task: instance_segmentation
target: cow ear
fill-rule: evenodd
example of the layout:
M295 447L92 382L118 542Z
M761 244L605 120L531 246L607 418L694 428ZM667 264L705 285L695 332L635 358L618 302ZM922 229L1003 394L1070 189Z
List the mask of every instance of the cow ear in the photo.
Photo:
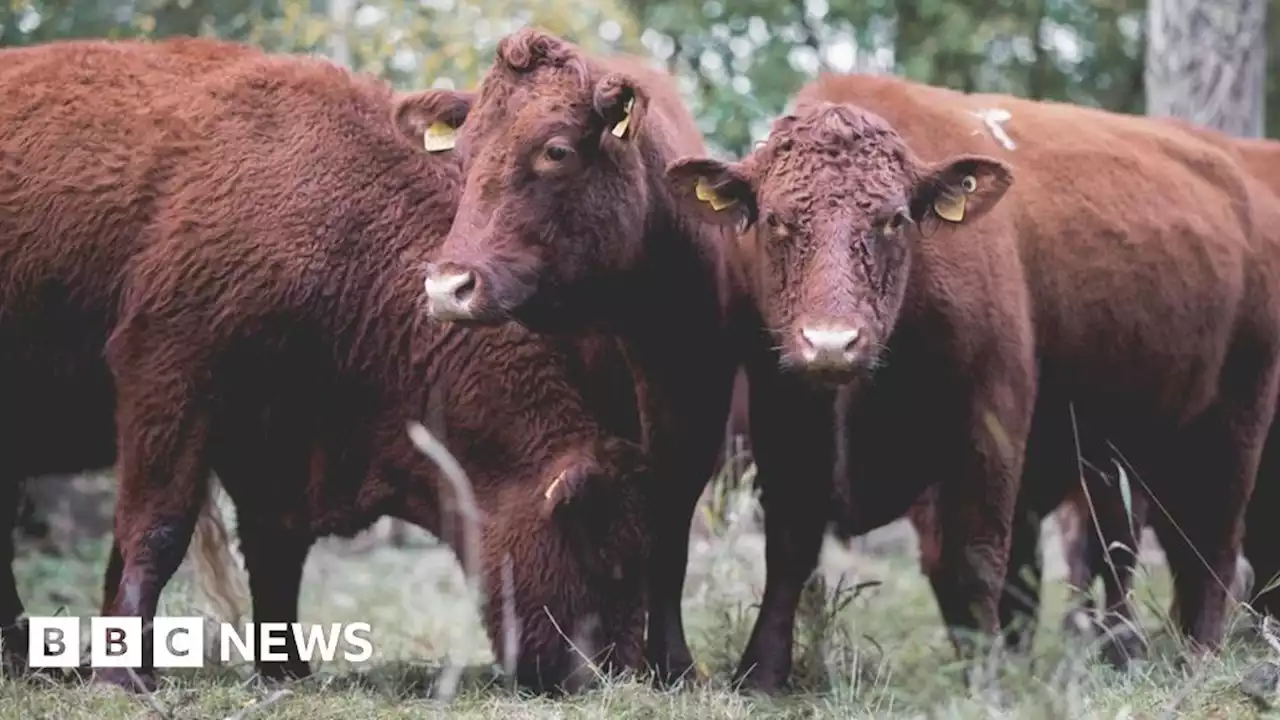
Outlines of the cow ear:
M436 153L451 150L454 146L457 130L463 124L475 100L475 92L433 89L423 91L401 94L395 101L392 112L392 118L396 128L414 144L429 152Z
M619 73L611 73L600 80L596 87L593 100L594 108L606 135L627 142L634 141L640 129L648 104L648 100L643 90L631 79Z
M957 224L974 221L996 206L1013 182L1012 170L1006 163L993 158L977 155L959 155L926 168L915 188L910 205L911 218L919 224L932 215L946 222Z
M758 210L754 185L740 163L731 164L708 158L682 158L671 163L666 170L666 177L678 202L695 216L714 224L735 226L742 233L755 222Z

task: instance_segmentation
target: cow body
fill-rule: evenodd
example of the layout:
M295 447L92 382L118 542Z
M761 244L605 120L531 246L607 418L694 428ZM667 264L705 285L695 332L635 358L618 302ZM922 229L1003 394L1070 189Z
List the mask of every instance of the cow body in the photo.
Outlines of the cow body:
M433 317L468 324L519 323L548 336L571 337L586 331L605 332L621 341L633 371L644 439L660 482L652 520L654 532L646 656L661 681L670 681L693 670L679 611L692 514L722 447L738 356L735 336L737 285L721 231L690 222L677 209L661 176L668 160L703 149L702 139L671 78L630 57L590 57L569 43L538 30L524 29L505 37L455 140L467 175L458 214L427 275L426 288Z
M1262 188L1217 147L1156 123L1069 106L999 97L1016 149L1006 148L979 116L994 100L882 77L826 75L800 92L794 113L777 121L768 140L740 164L690 158L668 172L690 207L714 222L752 226L742 240L753 252L758 302L777 349L758 347L750 361L755 452L763 478L787 476L794 495L799 452L835 458L851 485L853 523L863 531L897 518L930 485L937 485L942 548L931 580L947 626L993 633L1007 625L1021 603L1002 591L1033 558L1041 518L1079 481L1077 458L1114 446L1174 519L1152 518L1175 573L1181 630L1204 648L1221 641L1227 589L1234 576L1243 513L1274 407L1280 345L1280 220ZM753 683L774 688L787 674L797 585L768 589L741 672L759 673ZM779 559L807 574L816 562L821 531L812 520L821 507L790 510L784 542L799 550ZM831 475L814 473L802 483L826 487ZM843 386L825 390L805 378ZM769 428L756 416L780 418Z
M7 98L0 112L6 131L0 150L0 428L0 578L0 615L6 664L18 670L25 666L25 630L16 620L23 610L12 573L12 516L22 479L34 476L83 472L111 467L115 459L114 413L115 395L103 354L104 342L114 325L124 263L136 252L153 197L147 191L155 167L130 149L156 135L156 119L135 109L154 105L177 86L260 53L251 47L198 39L177 39L151 47L130 43L74 41L0 51L0 84ZM114 575L108 572L106 593L114 593Z

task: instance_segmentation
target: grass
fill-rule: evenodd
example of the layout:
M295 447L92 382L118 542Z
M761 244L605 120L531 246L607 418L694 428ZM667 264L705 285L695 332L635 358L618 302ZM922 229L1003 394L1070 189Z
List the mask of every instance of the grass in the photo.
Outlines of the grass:
M1269 718L1241 688L1241 680L1275 652L1250 634L1236 631L1222 654L1190 670L1179 669L1180 643L1163 629L1160 618L1168 604L1169 581L1157 551L1145 565L1136 591L1152 644L1151 659L1124 674L1091 662L1085 649L1067 642L1059 629L1067 598L1051 522L1045 525L1050 580L1032 663L1008 662L966 688L927 583L917 570L913 536L901 523L843 547L829 540L820 572L806 593L800 615L794 692L774 699L735 692L727 682L747 637L764 579L763 546L750 493L736 491L714 495L723 523L710 516L710 532L693 540L685 600L686 626L696 655L710 682L660 693L637 681L614 681L582 696L560 701L522 697L506 687L495 670L475 611L465 598L465 584L451 555L422 536L403 549L365 540L321 542L313 552L306 569L301 607L304 622L370 622L375 660L355 668L338 663L284 689L258 685L245 666L163 671L160 690L150 697L129 696L112 689L55 686L43 681L0 681L0 718L184 718L375 719L399 717L498 718L884 718ZM64 558L27 552L18 561L20 589L31 612L91 615L97 607L107 545L99 540ZM203 610L186 566L165 592L161 613L188 614ZM467 666L457 693L450 701L436 696L445 662ZM1238 628L1248 623L1242 610L1234 620Z

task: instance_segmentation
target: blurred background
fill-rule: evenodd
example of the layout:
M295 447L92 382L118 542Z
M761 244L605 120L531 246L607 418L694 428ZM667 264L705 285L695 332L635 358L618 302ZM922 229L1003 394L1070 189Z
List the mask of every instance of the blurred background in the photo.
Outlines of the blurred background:
M322 54L352 68L381 76L403 89L437 86L470 87L484 74L499 38L522 24L537 24L593 50L615 49L644 55L676 76L715 153L730 156L744 155L803 83L822 70L892 73L965 91L996 92L1096 106L1127 113L1177 116L1244 136L1280 136L1280 114L1264 112L1279 91L1280 73L1268 72L1280 59L1266 48L1280 45L1273 16L1280 0L754 0L429 0L6 0L0 8L0 46L14 46L74 37L116 38L209 35L245 41L276 51ZM101 537L109 526L111 487L107 477L76 477L31 483L22 510L22 531L31 545L58 553L79 539ZM402 529L385 523L393 541L403 539Z

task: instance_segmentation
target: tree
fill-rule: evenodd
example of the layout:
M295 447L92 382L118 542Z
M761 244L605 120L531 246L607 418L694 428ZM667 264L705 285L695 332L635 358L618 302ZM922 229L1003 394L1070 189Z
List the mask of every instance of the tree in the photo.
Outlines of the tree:
M1151 0L1148 13L1148 43L1146 57L1145 82L1148 115L1177 117L1239 136L1260 137L1264 134L1267 60L1267 41L1266 30L1267 0Z

